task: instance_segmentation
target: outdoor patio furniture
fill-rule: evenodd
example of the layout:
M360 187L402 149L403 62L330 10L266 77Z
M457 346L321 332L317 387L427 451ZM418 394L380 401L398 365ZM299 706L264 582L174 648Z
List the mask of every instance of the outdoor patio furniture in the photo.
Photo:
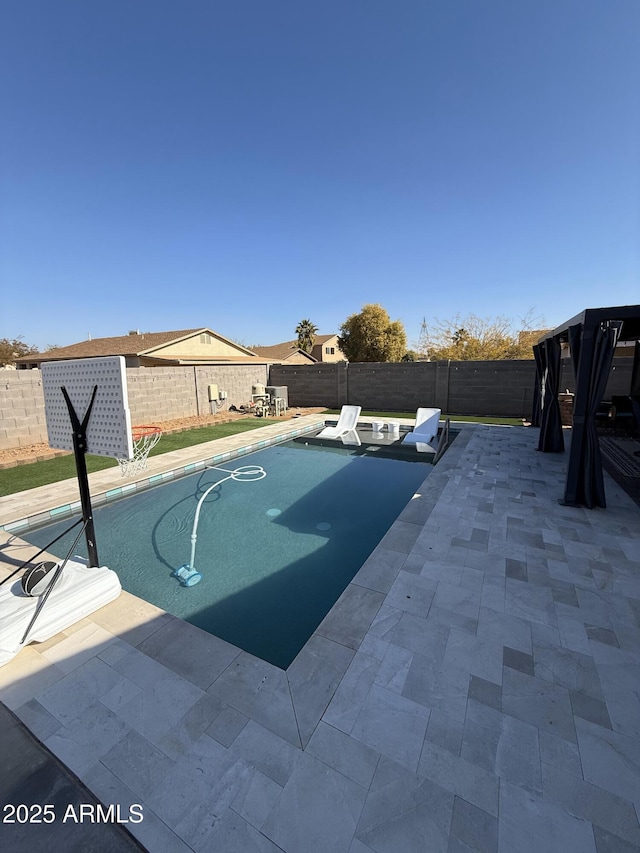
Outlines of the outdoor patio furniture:
M316 437L329 438L338 438L349 433L355 429L360 415L361 410L361 406L344 405L341 410L338 421L336 426L325 427Z
M441 409L437 408L418 408L416 415L416 423L413 431L408 433L403 439L403 443L407 444L428 443L437 435L441 413Z

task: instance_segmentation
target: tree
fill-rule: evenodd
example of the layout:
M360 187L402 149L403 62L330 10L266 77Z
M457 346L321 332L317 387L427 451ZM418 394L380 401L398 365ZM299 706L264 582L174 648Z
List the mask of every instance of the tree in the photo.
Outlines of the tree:
M401 321L391 321L386 310L378 304L370 304L364 306L360 313L351 315L339 328L338 344L348 360L354 362L399 362L407 350L406 332Z
M13 364L17 358L39 352L38 348L27 344L22 340L22 336L12 339L4 338L0 339L0 365Z
M310 353L313 347L315 341L315 337L318 331L317 327L308 319L304 319L297 325L296 330L298 347L305 352Z
M532 328L533 324L542 325L540 318L533 318L530 310L520 322L521 329L515 332L513 323L510 319L502 316L491 318L481 318L472 314L463 318L459 315L448 321L437 321L430 327L423 321L419 340L416 347L421 356L434 360L446 359L457 360L482 360L533 359L532 345L548 330L540 328L536 329Z

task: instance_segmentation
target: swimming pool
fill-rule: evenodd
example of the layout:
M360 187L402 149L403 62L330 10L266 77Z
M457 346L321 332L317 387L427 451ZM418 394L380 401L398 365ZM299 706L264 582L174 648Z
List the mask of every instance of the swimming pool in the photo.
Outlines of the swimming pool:
M315 445L310 436L275 446L223 463L224 470L249 464L263 466L268 476L255 482L226 482L211 491L203 503L199 522L195 565L204 577L196 587L184 588L171 573L190 559L192 524L199 499L210 486L228 476L224 471L208 469L97 508L94 513L99 561L117 571L124 589L284 669L289 665L431 470L431 465L421 459L383 458L351 448ZM67 520L22 534L22 538L42 548L71 523ZM49 550L63 557L73 541L75 530Z

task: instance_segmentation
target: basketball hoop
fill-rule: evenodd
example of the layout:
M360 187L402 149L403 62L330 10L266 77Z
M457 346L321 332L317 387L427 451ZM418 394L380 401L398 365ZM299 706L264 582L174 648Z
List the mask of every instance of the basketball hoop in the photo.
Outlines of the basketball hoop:
M162 431L159 426L140 425L132 428L133 451L133 455L132 459L117 458L122 477L132 476L146 470L148 456L151 450L157 443L161 437Z

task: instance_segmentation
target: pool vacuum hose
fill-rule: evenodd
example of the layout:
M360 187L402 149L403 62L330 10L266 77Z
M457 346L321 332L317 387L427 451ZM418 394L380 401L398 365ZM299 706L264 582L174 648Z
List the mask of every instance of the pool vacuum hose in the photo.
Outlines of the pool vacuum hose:
M261 466L247 465L231 470L216 466L206 466L212 469L222 471L230 475L213 484L204 492L197 505L191 537L191 549L190 562L183 565L173 571L172 576L177 578L183 586L188 587L194 586L202 580L202 574L195 567L195 554L197 539L197 530L201 507L208 494L215 488L228 480L232 480L240 482L253 482L265 478L267 473Z

